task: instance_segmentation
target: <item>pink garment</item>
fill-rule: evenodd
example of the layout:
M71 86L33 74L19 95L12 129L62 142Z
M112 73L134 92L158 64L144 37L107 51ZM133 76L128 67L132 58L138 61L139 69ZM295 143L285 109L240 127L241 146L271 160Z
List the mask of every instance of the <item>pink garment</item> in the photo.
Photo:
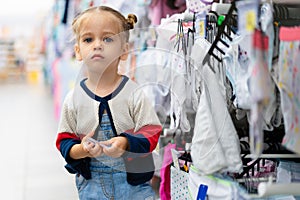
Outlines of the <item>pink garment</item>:
M171 16L171 15L180 13L186 10L186 3L182 4L181 1L179 1L177 0L174 5L178 7L177 9L172 9L167 5L167 1L169 0L153 0L150 6L149 17L150 20L152 25L158 25L161 23L161 19L167 17L167 15Z
M300 40L300 34L299 36L300 30L300 26L294 27L286 27L282 26L280 29L280 34L279 32L280 36L279 35L280 39L280 40L285 41L296 41Z
M54 103L54 107L55 119L59 120L60 116L61 102L61 84L60 75L58 69L58 65L60 61L61 58L56 58L52 64L52 68L53 84L53 91Z
M299 154L300 154L300 107L299 103L300 99L300 89L299 85L300 79L300 26L296 27L285 27L281 26L279 34L280 42L280 46L278 74L278 83L277 83L280 93L281 101L281 108L283 115L285 130L285 135L282 142L283 145L290 150Z
M160 199L163 200L171 200L171 196L170 175L171 177L170 168L170 164L173 162L171 153L171 149L175 149L176 145L176 144L169 143L165 146L164 151L164 156L161 170L160 171L161 180L159 194L160 192Z

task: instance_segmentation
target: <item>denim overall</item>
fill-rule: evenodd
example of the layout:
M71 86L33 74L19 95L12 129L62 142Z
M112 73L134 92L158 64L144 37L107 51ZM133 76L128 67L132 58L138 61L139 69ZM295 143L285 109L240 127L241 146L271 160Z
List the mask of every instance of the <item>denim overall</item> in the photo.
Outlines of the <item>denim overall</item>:
M148 182L137 186L133 186L129 184L126 179L127 176L125 168L124 161L122 157L118 158L114 158L107 156L104 154L99 157L91 159L90 166L92 178L89 180L84 179L81 175L76 177L76 184L80 200L126 200L130 199L137 200L155 200L155 194ZM115 136L112 130L111 124L109 118L107 114L102 115L101 125L97 129L95 133L97 141L104 141L109 139Z

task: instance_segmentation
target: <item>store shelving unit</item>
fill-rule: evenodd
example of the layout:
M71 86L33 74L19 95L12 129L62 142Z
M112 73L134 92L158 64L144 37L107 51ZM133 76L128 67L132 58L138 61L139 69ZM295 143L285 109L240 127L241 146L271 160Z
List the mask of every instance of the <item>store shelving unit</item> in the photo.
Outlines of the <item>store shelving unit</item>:
M24 72L24 68L22 66L18 65L18 59L16 55L15 48L15 44L14 40L6 39L0 39L0 80L3 81L10 79L20 79Z

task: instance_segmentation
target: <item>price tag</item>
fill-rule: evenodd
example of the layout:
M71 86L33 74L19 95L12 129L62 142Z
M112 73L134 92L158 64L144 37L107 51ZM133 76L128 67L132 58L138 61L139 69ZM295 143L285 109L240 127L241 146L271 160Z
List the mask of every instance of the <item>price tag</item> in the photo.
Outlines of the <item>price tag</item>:
M204 12L198 13L196 14L195 25L196 32L195 37L195 39L201 38L205 38L206 34L206 11L202 11Z
M199 37L204 37L205 35L205 26L204 21L199 21L199 25L198 23L199 29Z

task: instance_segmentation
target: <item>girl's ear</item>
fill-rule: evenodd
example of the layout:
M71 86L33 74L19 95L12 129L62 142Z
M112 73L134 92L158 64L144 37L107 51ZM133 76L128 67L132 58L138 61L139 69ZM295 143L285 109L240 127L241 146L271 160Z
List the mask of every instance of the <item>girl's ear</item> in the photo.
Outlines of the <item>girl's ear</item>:
M74 46L75 56L78 61L82 61L82 58L80 53L80 49L78 44L75 44Z
M129 51L128 53L129 49L129 44L127 43L125 44L124 45L122 51L122 53L120 57L120 60L124 60L123 61L127 59L128 57Z

